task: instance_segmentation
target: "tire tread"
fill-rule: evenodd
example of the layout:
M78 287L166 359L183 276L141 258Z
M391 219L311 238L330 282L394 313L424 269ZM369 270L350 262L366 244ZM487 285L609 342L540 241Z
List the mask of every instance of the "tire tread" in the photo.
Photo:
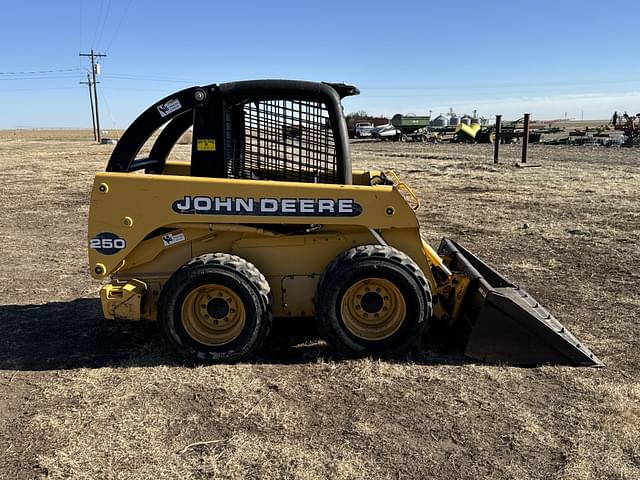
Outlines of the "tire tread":
M425 318L418 320L426 324L432 312L432 296L429 282L419 266L407 254L387 245L360 245L347 250L336 257L326 268L319 281L316 294L316 312L324 312L326 307L323 292L342 269L349 268L352 264L361 260L372 259L393 264L409 273L417 282L423 295L422 299L425 310ZM349 355L354 353L353 349L348 348L337 336L335 331L323 319L317 318L316 322L320 335L335 349L342 354ZM416 345L420 342L421 338L415 338Z
M227 358L219 358L215 354L199 351L190 346L182 345L174 339L170 328L164 321L160 322L161 331L175 351L182 357L190 361L212 363L217 361L230 362L241 360L249 357L255 352L260 349L270 332L272 323L271 300L271 289L264 275L250 262L238 256L226 253L217 252L204 254L195 257L178 269L164 286L158 304L159 319L161 315L168 315L168 311L172 308L170 295L164 294L168 290L172 290L174 285L179 285L192 279L196 276L206 274L202 269L208 267L215 267L242 277L251 285L261 304L263 315L261 327L262 330L249 350L237 357Z

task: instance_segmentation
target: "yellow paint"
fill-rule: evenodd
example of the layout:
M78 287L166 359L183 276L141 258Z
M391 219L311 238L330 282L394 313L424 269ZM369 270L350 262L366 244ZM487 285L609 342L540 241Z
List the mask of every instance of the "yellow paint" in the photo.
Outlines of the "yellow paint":
M206 284L198 286L189 292L183 302L181 310L181 318L182 324L190 337L205 345L218 346L226 344L237 338L244 328L246 321L246 311L241 298L236 292L225 286L217 284ZM224 306L216 311L211 308L211 302L217 302Z
M456 133L462 134L472 140L476 137L477 133L480 131L481 127L479 124L475 124L467 125L463 123L459 123L456 129Z
M197 151L216 151L216 140L214 139L197 139L197 143L196 145Z
M147 291L147 284L137 279L132 279L127 282L113 282L102 287L100 294L104 317L110 319L115 319L140 320L141 304L142 297Z
M365 278L352 284L343 295L340 307L341 311L341 317L346 327L353 335L368 341L378 341L389 337L399 330L406 319L406 302L398 287L389 280L382 278ZM366 301L367 296L372 296L376 299L371 309Z
M329 263L341 253L355 246L380 243L369 229L375 229L385 243L405 253L413 259L426 276L434 295L447 294L453 301L450 308L434 303L434 313L451 318L452 308L462 300L449 280L437 285L432 269L443 265L443 260L421 237L416 216L409 202L414 202L409 188L385 185L369 185L370 180L380 172L354 171L355 185L342 185L208 178L180 175L188 172L189 163L169 162L163 175L141 175L133 173L98 173L96 177L91 197L88 234L90 239L103 232L111 232L126 241L126 247L112 255L103 255L89 248L89 257L92 275L98 279L113 277L100 293L106 318L156 319L158 297L163 286L174 272L196 255L214 252L233 253L254 264L266 278L271 288L273 316L312 315L314 311L313 299L317 282ZM236 215L224 213L181 214L171 209L174 202L183 200L187 196L289 199L351 199L363 208L358 216ZM186 240L166 247L161 238L168 230L183 230ZM124 284L153 286L130 294ZM278 229L283 225L298 226L296 233L286 233ZM122 224L124 216L135 220L130 227ZM108 192L101 192L99 186L109 184ZM103 274L95 272L97 266L103 267ZM130 295L125 303L117 297ZM202 326L197 322L189 325L193 328ZM317 226L305 232L309 225Z

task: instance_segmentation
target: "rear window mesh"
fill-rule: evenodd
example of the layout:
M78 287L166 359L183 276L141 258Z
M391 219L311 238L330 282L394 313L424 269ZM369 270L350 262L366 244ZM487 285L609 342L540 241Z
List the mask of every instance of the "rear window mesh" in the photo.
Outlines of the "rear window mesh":
M314 183L336 183L338 178L336 152L333 133L329 120L329 114L324 103L315 101L274 99L249 102L230 110L227 119L226 144L233 147L227 151L227 175L231 178L246 178Z

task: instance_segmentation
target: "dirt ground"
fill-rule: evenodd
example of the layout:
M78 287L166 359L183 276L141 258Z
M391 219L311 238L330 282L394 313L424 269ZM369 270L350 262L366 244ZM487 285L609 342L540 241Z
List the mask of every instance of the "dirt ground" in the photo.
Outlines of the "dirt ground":
M434 340L424 353L401 362L332 359L307 323L279 323L260 357L246 364L188 368L168 356L154 324L102 321L97 294L100 285L88 275L86 248L88 197L93 174L103 169L113 146L92 144L88 132L0 132L0 457L0 478L107 479L151 478L454 479L640 479L640 212L640 150L531 145L529 158L541 168L516 169L518 146L503 146L503 164L493 165L491 145L435 145L362 142L352 145L356 167L394 168L424 200L419 214L423 233L433 244L446 235L457 240L529 290L608 365L604 369L556 367L520 368L473 363Z

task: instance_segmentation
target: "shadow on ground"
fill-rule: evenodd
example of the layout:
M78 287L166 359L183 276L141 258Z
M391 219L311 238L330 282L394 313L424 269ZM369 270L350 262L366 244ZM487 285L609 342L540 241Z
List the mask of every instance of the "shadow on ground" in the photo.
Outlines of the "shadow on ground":
M160 345L158 332L155 324L139 322L107 321L103 319L99 300L84 298L66 302L54 302L38 305L0 305L0 368L20 370L46 370L84 368L94 368L107 366L136 365L131 360L134 353L138 354L155 344ZM145 360L149 357L143 354Z
M0 369L37 371L84 368L151 366L181 364L170 352L162 340L156 322L110 321L103 319L99 299L82 298L66 302L53 302L37 305L0 305ZM331 353L325 343L319 340L313 321L309 319L276 319L269 338L261 353L251 362L270 364L295 364L316 362L319 358L331 358ZM425 350L412 356L408 361L423 364L461 364L467 362L447 340L445 336L436 332L425 346Z

